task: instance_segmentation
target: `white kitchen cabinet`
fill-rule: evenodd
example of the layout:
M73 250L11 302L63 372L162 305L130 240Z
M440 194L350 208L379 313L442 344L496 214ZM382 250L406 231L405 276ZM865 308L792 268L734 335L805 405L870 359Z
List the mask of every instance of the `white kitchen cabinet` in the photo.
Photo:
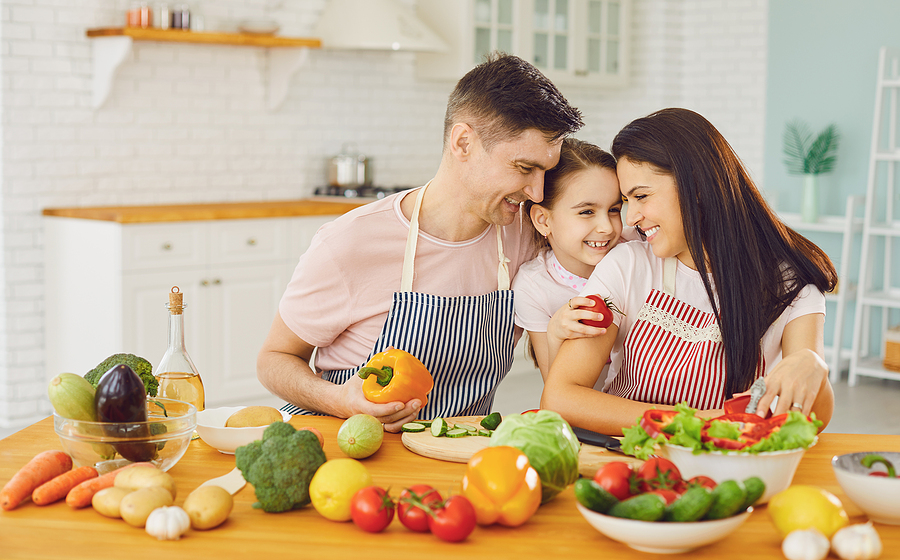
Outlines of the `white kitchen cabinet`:
M451 47L447 53L419 53L417 57L419 76L434 79L457 80L482 60L485 54L497 50L517 55L530 61L558 86L622 86L627 84L630 46L630 20L631 0L470 0L450 2L443 0L418 0L418 13L421 19L438 32Z
M64 370L83 374L109 355L125 351L144 357L156 366L166 350L168 313L165 305L172 286L177 286L185 295L185 345L204 381L208 406L217 406L269 394L256 379L256 356L276 314L278 303L301 254L305 250L318 227L336 216L305 217L126 224L108 221L54 217L46 218L45 238L47 369L48 379Z

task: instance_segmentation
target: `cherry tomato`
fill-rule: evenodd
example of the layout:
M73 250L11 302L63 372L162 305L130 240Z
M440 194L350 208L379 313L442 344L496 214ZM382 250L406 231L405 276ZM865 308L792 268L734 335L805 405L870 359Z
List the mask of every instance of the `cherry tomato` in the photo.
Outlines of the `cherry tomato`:
M404 526L413 531L420 532L428 532L430 515L416 504L423 504L429 506L435 506L443 501L438 491L428 485L421 484L412 486L402 491L399 497L397 511L398 518Z
M656 494L662 497L665 501L666 505L670 505L680 497L680 493L679 493L674 490L660 489L648 491L648 493Z
M369 486L361 489L355 493L351 500L351 518L356 525L367 532L377 533L385 529L393 521L395 510L394 502L384 489L376 486Z
M432 533L442 540L450 542L458 542L466 539L473 531L477 522L477 517L475 509L471 502L465 497L461 495L454 495L444 502L442 506L434 509L434 516L428 516L428 524Z
M635 474L630 465L626 462L616 461L607 464L595 473L594 479L597 483L610 493L620 500L625 500L633 495L632 488L634 486Z
M688 482L688 486L701 485L710 489L711 490L715 488L718 484L713 479L707 476L702 475L698 475L691 478Z
M588 295L586 297L594 302L593 306L580 308L587 309L602 314L601 321L585 319L580 321L585 325L603 328L609 327L613 322L613 310L618 313L624 315L608 298L604 298L598 295Z
M655 457L647 460L638 470L637 474L640 484L641 489L644 491L661 489L666 490L682 488L684 483L682 479L680 472L675 464L664 458L659 458Z

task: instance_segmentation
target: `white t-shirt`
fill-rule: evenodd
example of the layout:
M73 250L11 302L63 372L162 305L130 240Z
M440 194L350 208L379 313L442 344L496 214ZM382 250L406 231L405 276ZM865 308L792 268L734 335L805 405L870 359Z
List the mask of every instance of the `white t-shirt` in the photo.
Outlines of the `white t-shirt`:
M617 245L595 268L582 293L608 296L617 307L624 312L625 316L613 313L614 322L619 329L611 356L612 363L603 388L607 388L621 367L623 356L622 351L625 338L633 325L640 309L653 289L662 290L664 260L654 256L649 242L639 241ZM792 303L764 334L761 343L767 374L781 358L781 342L785 325L795 318L812 313L825 313L825 295L812 285L806 285ZM676 268L675 297L701 311L710 314L713 310L699 273L679 261Z
M400 209L400 202L405 195L418 192L414 189L393 195L358 208L321 227L314 237L309 248L301 257L279 305L279 312L286 325L301 339L317 347L316 368L322 370L342 370L358 367L364 363L381 332L392 302L393 293L399 291L409 222ZM495 226L488 226L484 232L472 239L460 242L445 241L419 231L412 291L442 296L481 295L496 291L499 259ZM511 225L502 227L503 248L512 278L522 263L533 257L534 249L530 231L525 229L521 214Z

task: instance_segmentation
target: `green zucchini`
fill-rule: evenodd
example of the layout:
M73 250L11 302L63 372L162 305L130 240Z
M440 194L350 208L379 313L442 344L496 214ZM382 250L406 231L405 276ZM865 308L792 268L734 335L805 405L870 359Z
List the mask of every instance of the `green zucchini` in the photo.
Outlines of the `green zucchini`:
M765 483L758 477L751 477L743 481L747 494L745 501L742 505L740 511L744 511L749 507L755 504L762 496L765 492L766 488Z
M448 423L443 419L437 416L432 422L430 428L431 432L434 437L438 437L442 436L446 434L449 428Z
M742 482L733 480L730 480L719 483L712 492L713 502L704 519L721 519L729 517L737 513L746 500L747 492Z
M454 428L446 431L445 436L449 438L454 438L465 437L471 435L469 431L462 428Z
M593 511L601 513L606 513L613 506L619 502L619 500L594 480L586 478L579 478L574 485L574 489L575 497L581 505Z
M700 520L704 517L712 505L713 501L712 493L707 487L701 486L694 486L685 491L682 495L671 504L667 506L663 518L666 521L679 522L691 522Z
M416 422L411 422L401 425L401 431L406 432L414 433L425 432L426 426L420 423Z
M655 521L660 520L663 516L665 511L666 505L665 499L660 495L652 493L644 493L619 502L615 504L607 511L607 515L623 518L646 521Z
M492 412L480 421L480 425L486 429L490 430L494 430L498 427L502 420L502 418L499 412Z

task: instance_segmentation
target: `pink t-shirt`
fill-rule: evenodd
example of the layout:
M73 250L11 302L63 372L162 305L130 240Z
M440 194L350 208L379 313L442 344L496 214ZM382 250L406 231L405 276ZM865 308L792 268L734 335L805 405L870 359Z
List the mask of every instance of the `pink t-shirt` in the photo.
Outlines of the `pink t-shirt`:
M400 210L400 200L415 189L393 195L358 208L321 227L313 238L310 248L301 256L292 278L279 304L279 312L286 325L301 339L317 347L315 367L320 370L340 370L358 367L364 363L381 332L395 292L399 291L409 221ZM448 242L419 231L412 291L442 296L481 295L497 290L498 252L495 226L489 226L478 237L462 242ZM512 278L521 264L533 256L534 249L530 231L523 225L521 213L511 225L502 228L503 248Z

